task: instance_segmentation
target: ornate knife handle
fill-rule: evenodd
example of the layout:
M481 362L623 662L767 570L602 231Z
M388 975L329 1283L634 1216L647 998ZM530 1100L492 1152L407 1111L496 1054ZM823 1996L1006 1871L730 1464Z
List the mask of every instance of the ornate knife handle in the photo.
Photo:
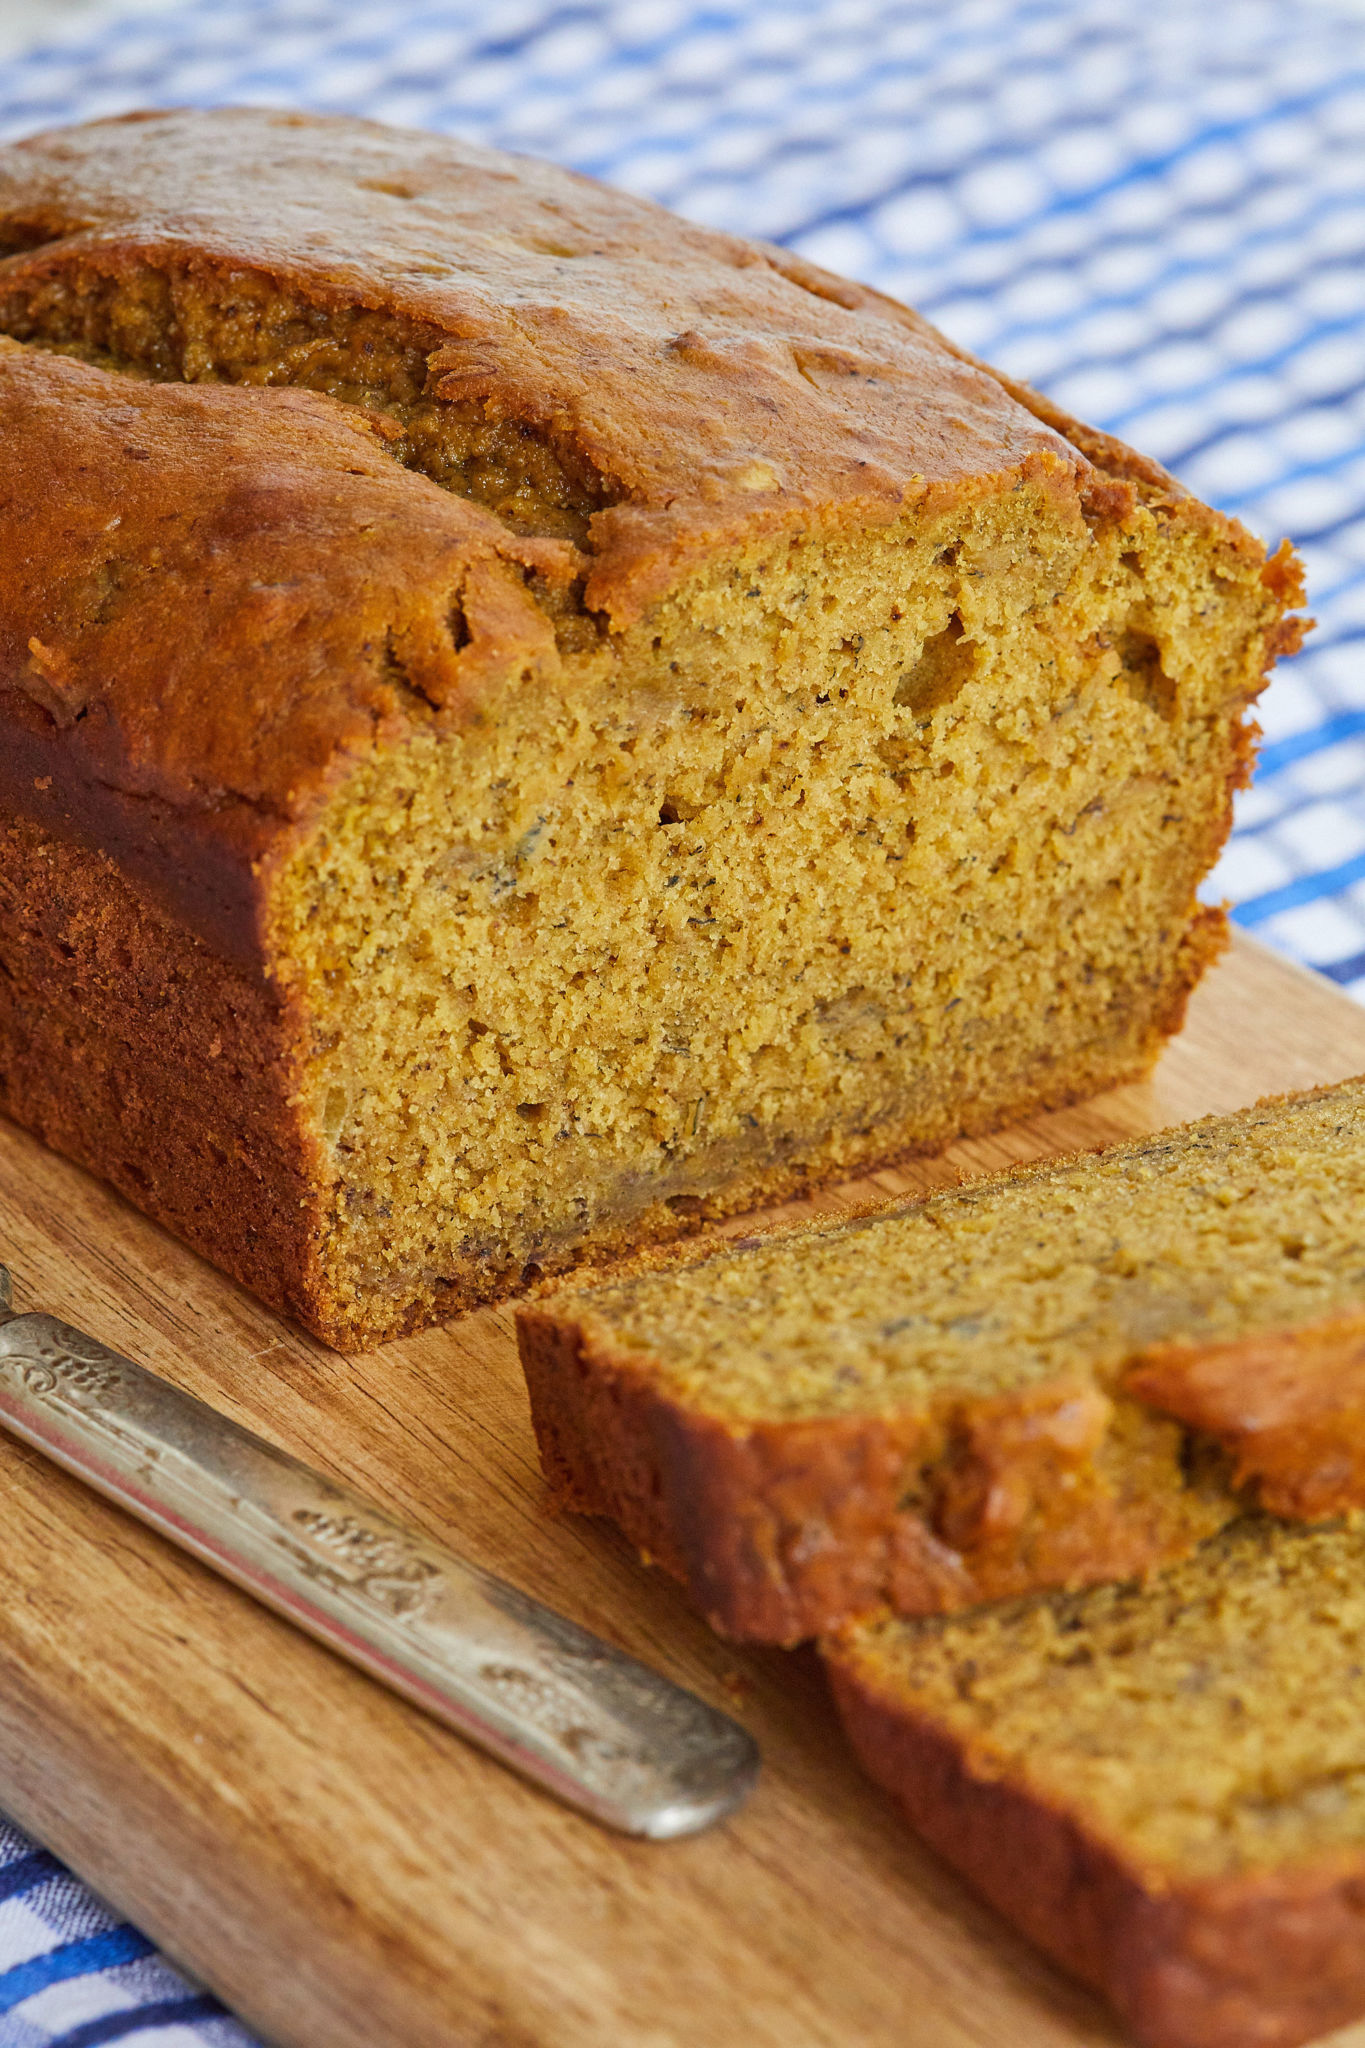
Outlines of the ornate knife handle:
M7 1270L0 1265L0 1425L357 1665L578 1810L625 1833L661 1840L699 1830L738 1808L755 1783L760 1757L751 1736L729 1717L485 1571L461 1559L154 1374L47 1314L12 1314Z

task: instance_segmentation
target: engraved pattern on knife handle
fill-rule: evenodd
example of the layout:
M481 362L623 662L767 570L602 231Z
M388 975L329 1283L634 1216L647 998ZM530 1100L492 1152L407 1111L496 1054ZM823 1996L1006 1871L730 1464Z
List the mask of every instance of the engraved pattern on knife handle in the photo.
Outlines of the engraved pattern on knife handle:
M106 1357L69 1353L65 1355L17 1359L21 1380L29 1392L40 1395L57 1393L90 1394L104 1397L114 1394L122 1384L123 1377L115 1362Z
M368 1515L341 1489L258 1438L252 1445L316 1497L330 1497L335 1506L302 1505L279 1510L246 1496L228 1502L233 1517L278 1547L314 1585L371 1607L387 1621L414 1620L428 1610L446 1577L421 1540L376 1513ZM88 1428L124 1454L131 1450L140 1462L157 1462L165 1453L100 1405L156 1378L104 1345L45 1317L24 1318L23 1349L0 1349L0 1381L11 1366L25 1390L60 1411L74 1412ZM187 1461L181 1478L202 1495L202 1507L225 1505L222 1483ZM227 1418L214 1416L221 1431L236 1430ZM181 1402L193 1399L168 1388ZM524 1627L527 1613L516 1612ZM12 1325L8 1344L16 1343Z
M291 1519L324 1553L335 1557L344 1583L354 1591L377 1602L394 1621L412 1619L427 1608L434 1585L440 1581L439 1568L420 1553L416 1545L368 1527L351 1513L329 1514L315 1507L294 1508Z
M489 1573L413 1532L368 1502L101 1343L50 1316L9 1314L5 1269L0 1266L0 1423L390 1686L599 1821L657 1839L694 1831L736 1809L754 1784L759 1756L751 1737L731 1718Z
M316 1552L320 1578L362 1600L370 1600L387 1618L400 1620L418 1613L427 1603L427 1590L441 1578L440 1567L422 1554L422 1542L394 1525L375 1527L348 1505L344 1492L259 1440L284 1468L294 1467L316 1492L334 1493L340 1505L334 1513L312 1505L293 1508L287 1524L255 1502L242 1502L242 1507L265 1522L266 1532L287 1547L301 1566ZM74 1409L87 1425L120 1446L135 1443L143 1458L160 1456L159 1447L149 1446L100 1406L152 1376L100 1342L60 1325L61 1341L53 1343L49 1329L34 1327L26 1351L0 1351L0 1371L13 1364L23 1387L31 1394ZM234 1427L220 1416L221 1426Z

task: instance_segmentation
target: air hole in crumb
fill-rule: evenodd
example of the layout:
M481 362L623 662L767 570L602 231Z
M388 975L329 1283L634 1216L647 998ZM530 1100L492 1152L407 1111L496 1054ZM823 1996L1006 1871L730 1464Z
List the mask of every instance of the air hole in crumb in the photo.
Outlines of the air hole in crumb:
M1286 1259L1297 1261L1302 1258L1306 1249L1306 1244L1304 1238L1297 1236L1286 1237L1281 1242L1281 1252Z
M1135 551L1124 551L1120 557L1121 566L1133 575L1141 577L1142 573L1142 564L1141 557Z
M902 673L895 692L894 704L920 716L926 716L954 700L973 672L975 657L974 643L965 638L961 617L955 613L941 632L926 641L915 664Z
M332 1085L328 1090L325 1098L322 1121L324 1135L328 1142L334 1142L339 1135L347 1110L347 1092L341 1085Z
M455 651L459 652L469 645L472 637L466 616L459 600L452 602L447 617L448 631Z
M1117 637L1115 642L1121 663L1122 680L1132 698L1169 722L1176 714L1177 683L1163 670L1160 646L1150 633L1126 627Z
M517 1112L518 1116L529 1122L536 1123L542 1121L547 1111L547 1105L543 1103L531 1102L525 1102L517 1104Z

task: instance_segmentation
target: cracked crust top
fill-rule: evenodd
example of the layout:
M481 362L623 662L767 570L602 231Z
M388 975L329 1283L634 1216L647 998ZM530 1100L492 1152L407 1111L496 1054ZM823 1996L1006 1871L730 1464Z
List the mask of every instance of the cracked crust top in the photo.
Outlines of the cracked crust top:
M533 688L581 646L607 652L688 574L769 536L877 527L1029 481L1091 511L1122 510L1137 488L1181 495L1158 470L1070 422L960 353L910 310L782 252L706 229L551 165L353 119L227 108L138 114L36 136L0 149L0 337L0 432L23 456L0 480L0 796L50 829L104 849L227 958L260 964L263 866L286 856L356 754L430 719L452 726L476 715L490 685ZM1216 522L1235 546L1259 549L1232 521Z
M889 518L921 493L963 489L1027 463L1057 469L1068 483L1087 470L1085 458L983 369L963 359L918 315L784 252L701 227L549 164L357 120L248 109L140 114L31 138L0 152L0 247L12 251L2 286L10 302L54 269L190 266L285 279L315 305L360 307L432 329L427 392L508 418L556 451L589 503L586 604L622 624L669 587L688 558L799 517Z
M94 839L222 950L248 959L255 950L253 869L291 844L295 829L360 751L440 715L454 715L483 679L521 660L526 678L555 657L553 630L526 590L522 571L541 545L512 535L490 513L395 465L363 416L314 393L116 381L88 364L0 340L0 441L24 455L0 476L0 597L0 795L68 836Z

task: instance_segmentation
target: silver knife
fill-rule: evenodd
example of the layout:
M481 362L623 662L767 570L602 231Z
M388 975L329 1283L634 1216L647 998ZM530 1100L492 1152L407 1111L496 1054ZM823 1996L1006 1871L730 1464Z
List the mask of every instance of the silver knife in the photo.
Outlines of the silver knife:
M759 1766L757 1744L736 1721L477 1566L465 1561L163 1379L50 1315L14 1313L9 1272L0 1265L0 1425L385 1684L570 1805L625 1833L659 1840L695 1832L736 1810L754 1786Z

